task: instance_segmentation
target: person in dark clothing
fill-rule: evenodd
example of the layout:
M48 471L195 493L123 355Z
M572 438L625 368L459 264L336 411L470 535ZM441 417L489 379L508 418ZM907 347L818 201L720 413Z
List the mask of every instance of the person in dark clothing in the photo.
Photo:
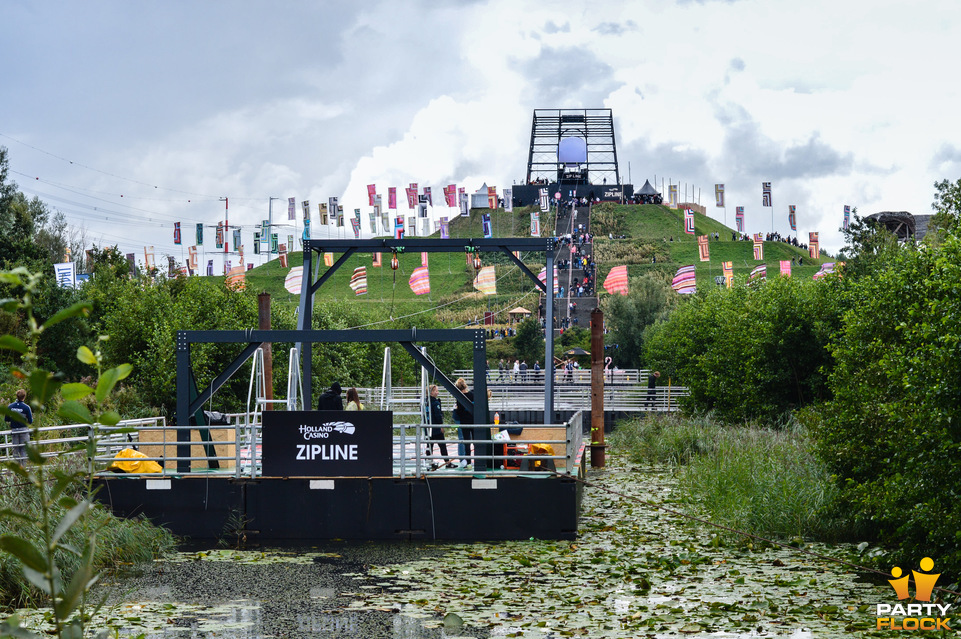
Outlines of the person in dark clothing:
M437 445L445 464L436 464L432 467L438 467L442 465L453 466L448 455L448 451L443 428L444 415L437 385L431 385L429 389L429 422L431 425L427 450L425 455L432 456L434 447L433 441L437 441Z
M333 382L328 390L321 395L318 401L317 410L344 410L343 401L341 397L341 387L338 382Z
M458 402L453 412L454 421L462 426L458 429L459 439L463 442L458 445L460 461L460 465L463 469L469 464L468 459L471 455L471 447L470 440L474 439L474 430L471 426L474 422L473 413ZM473 391L468 389L466 381L462 378L458 378L455 382L455 386L473 403Z
M652 406L654 402L656 391L656 383L660 375L659 371L655 371L648 376L648 390L647 399L645 403L646 408Z
M31 408L24 401L27 393L22 389L16 390L16 400L7 407L12 411L21 415L25 421L16 421L8 415L5 419L8 426L12 431L11 436L13 448L13 454L18 463L23 466L26 460L26 445L29 441L30 437L30 433L28 427L33 421Z

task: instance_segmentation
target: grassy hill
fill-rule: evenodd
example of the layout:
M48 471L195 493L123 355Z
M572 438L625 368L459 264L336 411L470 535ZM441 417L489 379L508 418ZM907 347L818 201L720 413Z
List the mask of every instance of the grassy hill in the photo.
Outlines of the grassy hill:
M418 313L429 314L445 324L461 325L482 318L485 310L497 311L499 320L507 322L506 311L520 305L531 310L537 308L538 297L533 286L504 255L483 254L483 265L497 265L498 295L486 296L472 289L473 269L467 266L465 256L459 253L429 254L431 294L416 297L407 285L411 272L421 264L421 253L399 253L400 268L394 272L389 266L390 254L383 255L384 267L372 267L371 255L354 255L318 292L318 299L363 305L372 317L383 319L400 317ZM596 232L595 249L600 283L612 266L627 264L630 277L654 271L670 279L679 266L696 264L698 285L713 285L715 276L721 275L723 261L733 261L735 278L746 277L760 263L753 260L753 242L731 240L732 229L707 216L695 213L695 236L683 233L683 212L658 205L624 206L605 204L595 208L591 222ZM503 210L472 210L470 217L453 217L450 222L450 236L454 238L483 237L481 215L490 212L494 235L502 237L529 237L530 207L508 213ZM803 266L793 265L792 276L810 278L827 259L811 261L806 251L781 242L764 242L764 260L769 278L779 273L779 260L803 260ZM268 291L275 298L296 306L299 297L286 292L283 285L288 269L283 269L277 259L247 272L247 284L253 291ZM368 294L357 297L348 285L355 267L367 266ZM710 262L699 262L696 236L718 232L721 239L710 241ZM538 272L544 265L543 254L535 253L522 258L531 270ZM542 234L547 235L554 229L551 215L541 217ZM302 265L302 253L292 253L289 260L289 267ZM609 239L607 234L624 235L624 239Z

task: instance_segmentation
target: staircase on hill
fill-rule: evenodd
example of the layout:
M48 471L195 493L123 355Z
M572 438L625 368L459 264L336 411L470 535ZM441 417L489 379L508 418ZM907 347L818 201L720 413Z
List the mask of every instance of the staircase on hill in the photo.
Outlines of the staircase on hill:
M596 273L591 264L593 252L593 241L581 241L584 235L590 233L590 204L582 206L562 206L558 212L555 226L558 240L555 262L558 274L558 293L555 297L555 322L554 329L557 335L568 328L579 327L590 329L590 312L597 307L596 284ZM578 297L578 288L574 283L582 284L586 277L588 282L583 293ZM539 315L543 317L543 296L539 308Z

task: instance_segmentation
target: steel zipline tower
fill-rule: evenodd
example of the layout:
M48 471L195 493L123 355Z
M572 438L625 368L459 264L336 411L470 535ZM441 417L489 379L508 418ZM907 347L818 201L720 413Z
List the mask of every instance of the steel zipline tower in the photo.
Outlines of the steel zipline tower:
M593 109L534 109L526 183L531 184L540 183L616 185L621 183L617 157L612 109L597 108Z

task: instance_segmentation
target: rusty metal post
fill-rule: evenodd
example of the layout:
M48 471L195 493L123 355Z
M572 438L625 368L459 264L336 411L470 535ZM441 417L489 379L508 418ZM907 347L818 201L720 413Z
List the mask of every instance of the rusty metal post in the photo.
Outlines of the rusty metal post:
M263 292L258 295L258 328L261 330L271 330L271 315L270 308L271 296L268 292ZM262 346L264 353L264 374L266 394L267 400L273 400L272 359L272 344L266 341ZM264 405L264 410L272 410L272 405L269 401Z
M604 414L604 352L603 313L598 307L591 312L591 419L590 441L591 461L592 468L601 468L605 467Z

